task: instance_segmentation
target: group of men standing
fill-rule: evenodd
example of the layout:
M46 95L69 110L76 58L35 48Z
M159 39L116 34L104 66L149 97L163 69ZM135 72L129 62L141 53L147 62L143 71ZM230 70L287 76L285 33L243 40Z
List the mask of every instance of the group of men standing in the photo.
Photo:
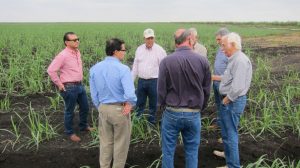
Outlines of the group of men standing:
M175 51L168 56L165 50L155 42L154 30L150 29L144 30L144 39L145 43L137 48L132 70L121 62L126 54L125 42L117 38L109 39L106 43L105 51L107 55L104 60L93 66L90 70L89 79L92 102L99 112L100 156L99 160L101 168L113 167L118 168L124 168L130 143L131 125L131 117L130 113L135 105L137 118L141 117L145 109L147 97L149 108L149 115L148 120L151 125L155 125L157 107L164 109L161 126L162 154L162 168L174 168L174 155L178 137L180 132L184 142L186 168L198 168L198 152L201 134L201 113L207 105L210 94L211 82L212 80L218 115L218 124L221 128L221 132L225 151L226 167L233 168L240 167L238 145L238 127L240 118L246 104L246 94L250 86L252 74L252 66L250 60L241 50L241 37L235 33L231 33L225 28L220 29L216 34L216 39L220 47L216 55L213 75L211 75L210 68L205 47L197 42L197 31L193 28L189 29L179 29L174 33ZM65 131L72 141L79 142L80 138L73 132L73 114L77 102L79 104L80 130L87 131L93 130L87 123L88 103L86 93L82 81L83 77L81 56L78 49L79 39L74 32L67 32L64 37L65 49L57 55L48 68L48 72L52 80L58 87L65 102L65 110L64 115ZM134 85L135 78L139 78L136 91Z

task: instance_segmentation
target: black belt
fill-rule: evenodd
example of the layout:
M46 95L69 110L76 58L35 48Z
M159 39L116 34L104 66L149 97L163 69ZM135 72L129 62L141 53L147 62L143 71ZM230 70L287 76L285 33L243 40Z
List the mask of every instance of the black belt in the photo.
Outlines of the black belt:
M138 78L141 80L147 80L145 81L150 80L157 80L157 78L148 78L150 79Z
M116 102L114 103L105 103L105 105L111 105L124 106L126 104L123 102Z
M80 81L76 82L66 82L62 84L64 85L81 85L83 83Z

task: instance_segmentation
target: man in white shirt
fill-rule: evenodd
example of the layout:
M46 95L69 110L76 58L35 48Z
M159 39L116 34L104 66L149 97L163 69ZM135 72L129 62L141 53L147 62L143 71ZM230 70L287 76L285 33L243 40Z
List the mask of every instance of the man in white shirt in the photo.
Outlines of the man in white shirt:
M194 46L193 47L193 51L202 56L207 57L207 50L204 45L203 45L198 42L199 38L197 31L195 28L190 28L189 30L191 31L193 36L192 36L196 42Z
M156 116L155 116L157 108L157 81L159 69L159 65L162 59L167 55L165 50L162 47L155 43L155 37L153 29L146 29L144 32L144 39L145 43L139 46L136 51L132 71L133 81L138 76L137 97L137 101L136 105L137 117L141 117L144 111L146 103L148 97L149 110L149 114L148 121L152 124L156 124Z

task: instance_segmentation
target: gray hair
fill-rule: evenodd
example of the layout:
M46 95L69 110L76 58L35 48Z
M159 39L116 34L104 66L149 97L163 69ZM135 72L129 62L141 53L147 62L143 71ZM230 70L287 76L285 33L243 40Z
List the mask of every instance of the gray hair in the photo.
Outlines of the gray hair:
M233 32L231 33L230 33L223 37L224 38L226 38L228 42L229 43L233 43L236 49L241 50L242 48L241 43L241 39L240 35L234 32Z
M197 36L197 32L196 28L192 27L192 28L187 29L190 30L193 35L196 36Z
M225 27L221 28L215 33L216 36L220 35L222 37L230 33L230 31Z
M190 30L186 30L179 36L174 35L175 43L175 44L179 45L183 43L187 38L187 37L191 35L191 31Z

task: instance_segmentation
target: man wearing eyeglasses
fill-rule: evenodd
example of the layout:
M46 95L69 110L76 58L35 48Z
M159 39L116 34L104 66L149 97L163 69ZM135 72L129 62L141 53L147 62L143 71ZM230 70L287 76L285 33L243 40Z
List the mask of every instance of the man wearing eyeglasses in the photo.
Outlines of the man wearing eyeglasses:
M49 66L47 71L51 79L59 89L60 93L64 100L65 104L64 117L64 121L65 133L69 136L72 141L77 142L81 141L80 137L75 134L73 128L73 124L74 110L77 102L79 106L79 116L80 120L79 127L81 131L92 131L93 129L87 123L87 118L89 109L87 97L85 89L82 83L83 77L83 72L81 56L80 52L78 48L79 44L79 39L74 32L68 32L64 34L63 40L66 48L59 53L54 59Z
M133 81L138 76L137 97L137 103L136 107L137 113L137 117L140 118L144 111L146 103L147 97L149 100L149 114L148 121L153 125L157 124L156 123L157 100L157 81L159 69L159 65L162 59L166 57L166 51L162 47L155 43L155 37L153 29L146 29L144 32L144 38L145 44L140 45L137 49L135 55L132 71Z
M90 70L90 90L92 99L94 106L98 109L99 113L100 147L100 155L99 160L101 168L124 168L126 161L130 143L131 127L131 120L130 113L132 108L135 104L137 99L135 93L134 84L131 76L129 67L121 63L126 53L125 44L121 39L114 38L107 41L105 50L107 55L104 60L93 66ZM112 166L110 165L113 160Z

